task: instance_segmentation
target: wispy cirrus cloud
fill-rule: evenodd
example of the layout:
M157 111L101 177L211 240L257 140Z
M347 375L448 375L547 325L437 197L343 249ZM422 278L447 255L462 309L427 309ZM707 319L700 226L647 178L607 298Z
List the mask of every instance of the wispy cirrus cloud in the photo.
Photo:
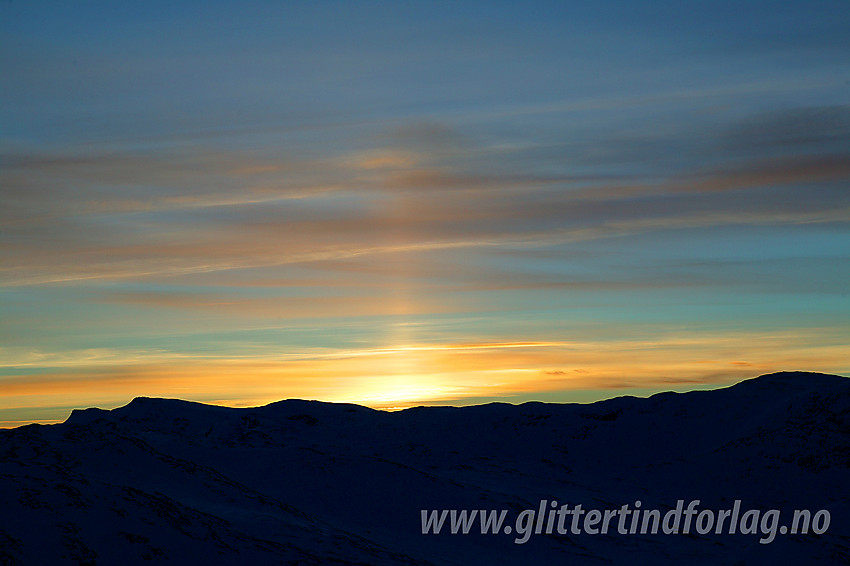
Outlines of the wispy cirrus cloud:
M548 245L557 240L569 242L615 237L664 228L684 229L727 224L845 222L850 202L839 184L850 177L850 155L828 155L766 160L711 171L703 170L660 183L649 179L631 186L612 186L592 176L483 175L479 173L455 173L448 169L421 169L389 152L394 162L381 154L334 161L329 173L322 162L281 165L260 164L238 165L236 157L167 158L165 167L156 159L121 155L19 159L6 164L13 181L5 190L11 222L5 223L2 252L7 260L0 272L4 284L132 278L312 262L375 254L481 246ZM276 188L252 180L253 176L284 176L295 173ZM358 177L364 159L379 166L368 168L370 176ZM801 201L797 196L803 189L808 197ZM42 178L41 184L32 189L28 186ZM15 177L28 179L16 186Z

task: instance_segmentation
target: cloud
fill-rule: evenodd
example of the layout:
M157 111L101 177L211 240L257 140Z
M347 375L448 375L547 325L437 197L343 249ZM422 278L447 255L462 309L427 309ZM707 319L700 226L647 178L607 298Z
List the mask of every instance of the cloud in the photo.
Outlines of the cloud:
M324 153L298 152L286 144L255 149L227 149L189 145L65 150L35 152L7 151L0 162L3 230L0 234L0 286L106 281L149 281L170 277L283 266L330 263L353 258L374 258L376 266L407 254L457 256L459 250L520 250L630 236L661 230L688 230L716 226L846 222L850 203L842 184L850 179L850 153L805 151L780 156L743 157L662 174L650 171L617 179L600 167L581 167L568 158L557 164L558 142L545 137L537 140L540 151L526 152L527 144L508 144L440 122L411 122L384 135L344 140ZM817 110L811 138L825 140L839 134L847 111L843 106ZM528 277L525 281L507 278L500 286L514 289L556 286L579 288L594 278L569 280ZM795 138L810 114L798 118L758 118ZM464 261L487 273L485 255L465 254ZM444 271L446 286L463 287L464 280ZM680 133L659 131L665 145ZM827 126L832 119L840 122L834 131ZM439 261L424 261L437 270Z
M834 105L830 106L800 107L755 114L728 128L721 139L732 150L750 150L755 147L763 148L814 147L821 148L825 145L838 149L850 145L850 105Z
M802 185L832 181L843 181L850 180L850 154L845 153L833 155L795 156L760 161L730 170L713 171L694 175L673 186L682 190L704 192L737 190L769 186L794 185Z
M146 279L151 277L327 261L363 256L485 247L529 247L616 237L662 229L682 229L729 225L791 224L847 221L850 204L846 191L832 184L850 177L846 155L756 163L730 171L703 172L666 184L624 188L596 187L572 188L550 179L522 178L495 179L454 177L431 173L417 178L417 183L434 186L458 184L475 189L445 192L418 191L397 195L349 186L329 200L322 191L296 199L264 201L253 190L231 196L222 193L215 207L208 201L201 209L195 195L187 195L193 208L184 212L186 203L172 195L146 202L148 207L159 202L160 211L130 204L121 212L86 201L87 215L64 212L60 200L43 205L53 212L44 220L7 225L2 236L0 279L5 286L103 279ZM40 205L31 202L31 216L37 216ZM112 198L116 207L127 201Z
M352 293L347 296L308 296L249 298L225 294L150 292L117 292L105 294L99 301L136 306L218 313L232 320L240 317L276 320L337 318L348 317L372 317L460 312L471 308L456 301L440 300L428 296L400 299L374 294Z
M395 150L373 150L352 156L348 156L344 159L343 163L356 169L375 170L389 170L408 169L415 166L420 161L421 157L412 152Z

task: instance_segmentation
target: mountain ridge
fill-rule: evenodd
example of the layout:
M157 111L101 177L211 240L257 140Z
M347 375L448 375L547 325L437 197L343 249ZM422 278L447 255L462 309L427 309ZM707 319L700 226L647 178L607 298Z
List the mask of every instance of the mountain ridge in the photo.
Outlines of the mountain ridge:
M509 406L519 407L537 405L592 405L609 403L621 399L652 399L658 396L686 395L720 391L735 388L744 388L754 386L775 386L779 384L785 387L794 386L803 386L804 378L821 380L817 385L850 384L850 377L817 372L797 371L781 371L746 379L731 385L714 389L689 391L680 393L669 391L656 393L647 397L639 397L628 395L614 397L589 403L529 401L515 404L496 401L482 404L461 406L449 405L419 405L395 411L384 411L352 403L331 402L312 399L289 398L254 407L231 407L173 398L164 398L143 396L135 397L126 405L109 410L94 407L82 409L73 409L69 417L62 424L82 424L93 418L99 418L112 411L128 412L133 408L145 405L149 407L158 406L162 408L169 405L175 407L207 407L219 409L243 411L260 410L270 410L274 407L293 407L297 404L303 407L329 406L351 408L367 411L377 411L387 413L399 413L425 409L444 408L465 409L474 407ZM813 387L796 387L800 393L810 391ZM54 426L52 425L35 425L39 426Z
M493 403L465 407L433 406L386 412L350 404L289 399L254 408L230 408L172 399L137 398L121 408L75 410L64 424L27 426L0 432L0 475L6 487L0 495L0 558L9 563L138 563L197 560L219 565L249 558L254 563L450 564L570 561L577 564L644 563L734 564L760 562L825 564L850 561L849 503L845 492L850 479L850 378L807 372L777 372L715 390L657 394L646 398L623 396L593 403ZM767 546L746 535L635 536L541 535L520 546L506 535L422 535L419 512L430 509L502 509L514 514L553 500L613 509L642 500L646 508L669 509L680 499L701 501L702 508L727 509L735 499L760 510L827 509L833 521L825 534L779 537Z

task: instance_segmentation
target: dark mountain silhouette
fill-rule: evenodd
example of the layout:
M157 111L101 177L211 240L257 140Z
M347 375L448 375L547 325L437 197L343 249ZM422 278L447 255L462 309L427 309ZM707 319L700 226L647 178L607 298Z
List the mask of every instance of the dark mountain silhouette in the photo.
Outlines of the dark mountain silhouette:
M591 404L492 404L468 407L419 407L389 414L355 405L288 400L253 409L233 409L168 399L138 398L118 410L77 409L64 424L0 430L0 564L125 564L172 563L223 564L551 564L850 564L850 379L830 375L796 372L765 375L724 389L681 394L663 393L647 398L622 397ZM644 509L670 510L678 500L700 500L700 509L728 509L739 498L744 509L779 509L786 524L795 509L828 510L832 521L824 534L777 535L770 544L759 544L760 534L558 534L537 534L521 545L510 535L454 534L421 534L421 510L509 510L507 525L524 509L536 509L542 500L609 510L640 500Z

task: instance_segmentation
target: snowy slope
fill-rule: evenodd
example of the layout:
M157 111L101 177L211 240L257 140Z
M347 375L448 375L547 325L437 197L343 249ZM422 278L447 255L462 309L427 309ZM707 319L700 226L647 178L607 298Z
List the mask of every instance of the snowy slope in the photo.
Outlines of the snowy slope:
M64 425L31 426L0 432L0 564L137 564L160 563L253 564L498 564L531 563L608 564L820 564L850 563L850 378L798 372L767 375L716 391L660 394L646 399L623 397L592 404L492 404L465 408L422 407L389 414L354 405L289 400L254 409L232 409L174 400L139 398L119 409L75 411ZM784 517L795 508L830 510L831 525L823 535L778 536L771 544L758 544L759 535L619 535L538 535L519 545L511 535L421 534L420 509L508 509L510 524L522 509L536 509L541 499L612 510L640 499L644 508L669 509L679 500L701 499L701 508L727 509L740 498L745 508L780 509Z

